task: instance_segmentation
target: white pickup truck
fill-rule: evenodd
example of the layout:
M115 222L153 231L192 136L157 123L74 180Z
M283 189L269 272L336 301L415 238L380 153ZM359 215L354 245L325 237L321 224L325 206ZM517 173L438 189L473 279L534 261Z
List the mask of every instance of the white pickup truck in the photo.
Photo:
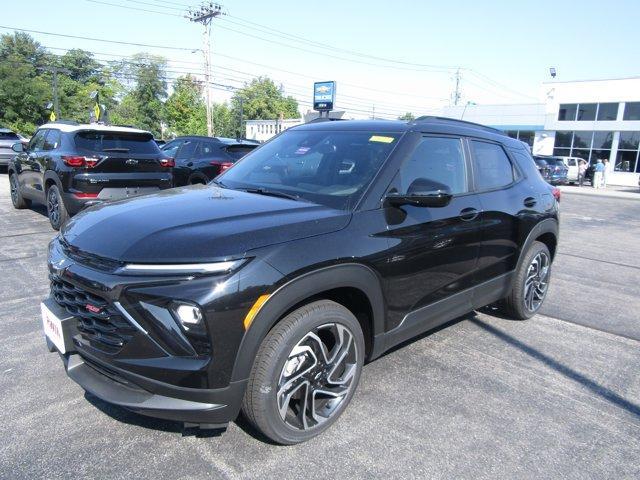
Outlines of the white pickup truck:
M576 157L558 157L562 159L565 164L568 168L567 179L568 183L572 184L578 182L578 169L579 161L583 159Z

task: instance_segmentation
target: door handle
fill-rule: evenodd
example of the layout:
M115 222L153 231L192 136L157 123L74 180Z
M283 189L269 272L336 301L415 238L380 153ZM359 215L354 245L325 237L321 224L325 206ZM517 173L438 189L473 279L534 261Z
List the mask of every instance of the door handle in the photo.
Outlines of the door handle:
M480 212L476 209L472 207L462 209L459 215L459 218L464 221L471 221L477 218Z
M523 202L524 206L528 208L532 208L533 207L537 204L537 200L533 197L527 197Z

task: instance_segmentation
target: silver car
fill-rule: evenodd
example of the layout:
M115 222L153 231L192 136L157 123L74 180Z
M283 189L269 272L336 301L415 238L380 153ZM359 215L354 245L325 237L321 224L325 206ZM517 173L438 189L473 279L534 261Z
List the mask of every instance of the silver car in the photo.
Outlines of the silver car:
M22 141L23 139L16 133L8 129L4 128L0 128L0 168L8 166L9 161L17 154L12 148L13 145Z

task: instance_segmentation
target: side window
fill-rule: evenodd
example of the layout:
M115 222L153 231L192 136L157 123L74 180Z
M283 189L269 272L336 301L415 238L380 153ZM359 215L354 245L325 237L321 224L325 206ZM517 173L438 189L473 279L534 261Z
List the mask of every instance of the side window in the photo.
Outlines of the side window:
M503 187L511 184L514 180L514 171L511 163L503 148L499 145L471 139L470 144L472 150L476 189L481 190L485 190Z
M401 193L411 193L413 183L418 179L428 180L434 191L445 187L449 188L452 194L464 193L468 191L467 171L463 148L461 139L444 137L424 137L410 156L401 167L399 174ZM420 182L423 187L425 182Z
M47 129L43 129L37 131L33 138L29 141L29 150L34 152L41 151L43 148L46 135L48 130Z
M217 144L213 142L201 141L198 146L196 150L194 158L205 158L214 156L214 151L219 149Z
M182 146L175 157L176 160L187 160L192 158L194 154L196 148L198 144L198 142L194 140L186 140Z
M61 138L60 130L51 129L46 136L43 147L45 151L53 150L59 147Z
M185 141L180 140L176 140L169 143L163 148L161 149L165 155L172 157L176 157L175 156L179 148L184 142Z

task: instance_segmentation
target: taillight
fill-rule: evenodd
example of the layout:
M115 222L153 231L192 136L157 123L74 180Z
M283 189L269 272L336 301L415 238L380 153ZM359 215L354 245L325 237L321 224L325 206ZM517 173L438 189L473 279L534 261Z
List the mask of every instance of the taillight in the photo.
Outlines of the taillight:
M62 156L63 162L67 165L74 168L83 167L91 168L95 167L99 160L98 158L79 156Z
M62 160L65 164L71 167L77 168L82 167L92 168L96 166L101 159L90 157L82 157L78 155L63 155Z
M81 199L92 198L96 198L98 197L98 193L91 193L81 192L77 192L73 195L77 198Z
M164 158L160 159L160 164L162 167L171 168L175 167L175 162L174 158L168 157L166 158Z
M234 164L231 162L225 162L211 161L210 164L214 166L219 166L220 168L220 173L224 172L225 171L230 168Z
M553 188L552 189L552 194L557 201L560 202L561 198L561 191L559 188L555 187Z

